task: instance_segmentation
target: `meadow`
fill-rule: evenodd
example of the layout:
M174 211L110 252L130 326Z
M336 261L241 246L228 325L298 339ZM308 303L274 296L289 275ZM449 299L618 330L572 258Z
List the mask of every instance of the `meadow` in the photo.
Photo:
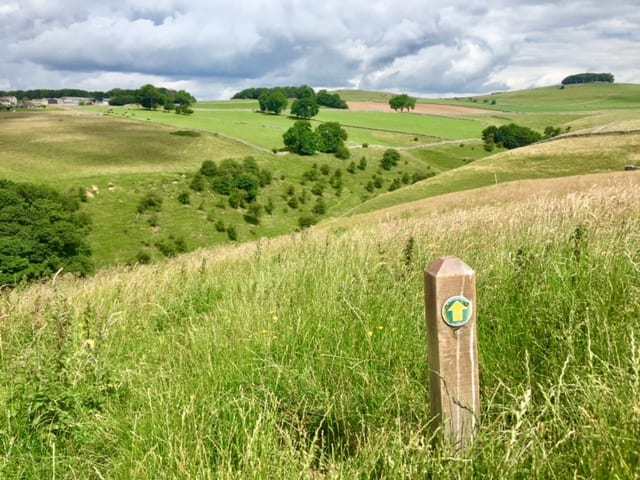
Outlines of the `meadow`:
M198 252L154 266L107 269L86 280L68 278L3 293L0 299L0 400L5 414L0 417L0 475L4 478L484 478L635 478L640 472L640 326L636 299L640 291L640 195L640 175L632 172L522 182L454 194L347 219L341 223L290 236ZM456 453L445 447L435 448L430 440L422 281L424 266L442 254L458 255L478 271L482 417L476 441L470 450Z
M351 160L341 160L329 155L302 157L295 155L274 155L215 132L183 130L182 116L154 113L161 118L176 117L179 124L170 126L118 117L98 115L77 110L37 113L10 113L2 115L0 176L13 180L48 184L60 190L81 194L96 187L97 192L82 205L94 222L89 239L97 267L135 262L138 254L144 253L156 260L162 258L155 245L172 237L184 239L189 250L232 241L226 231L217 231L216 222L235 227L239 242L296 231L300 216L309 215L318 200L311 190L315 182L304 184L303 175L315 165L329 169L321 176L326 184L322 197L326 210L325 217L338 215L389 189L394 179L419 173L433 175L472 161L488 154L476 143L435 145L427 149L417 148L403 152L402 165L390 172L378 167L384 148L355 149ZM225 197L209 191L197 192L190 189L191 180L203 161L254 156L260 166L273 172L273 182L261 192L258 200L263 206L270 200L275 208L273 214L263 215L258 225L247 223L244 210L230 208ZM161 210L153 215L141 215L136 207L148 193L156 193L164 199ZM328 185L336 170L341 170L341 193ZM348 171L351 162L359 164L364 156L367 166ZM189 204L180 203L178 196L185 192L189 192ZM367 188L367 184L376 178L381 180L371 192ZM138 110L136 114L155 114ZM256 118L267 116L251 113ZM293 196L286 193L294 188Z

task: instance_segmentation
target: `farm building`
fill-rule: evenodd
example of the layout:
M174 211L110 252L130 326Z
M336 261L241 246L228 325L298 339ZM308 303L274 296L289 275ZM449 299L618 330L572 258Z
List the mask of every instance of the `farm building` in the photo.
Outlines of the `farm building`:
M0 107L5 108L13 108L17 106L18 102L17 98L14 96L3 96L5 97L0 97Z

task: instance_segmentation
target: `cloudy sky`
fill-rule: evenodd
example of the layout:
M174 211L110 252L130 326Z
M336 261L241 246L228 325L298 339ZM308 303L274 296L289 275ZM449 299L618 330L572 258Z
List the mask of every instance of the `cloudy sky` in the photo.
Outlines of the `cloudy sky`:
M134 88L149 82L175 88L186 88L200 98L225 98L242 87L309 83L316 87L342 87L402 91L431 96L485 92L558 83L566 74L585 71L610 71L622 82L640 82L640 0L591 1L479 0L451 1L419 0L0 0L0 89L18 89L76 87L87 89Z

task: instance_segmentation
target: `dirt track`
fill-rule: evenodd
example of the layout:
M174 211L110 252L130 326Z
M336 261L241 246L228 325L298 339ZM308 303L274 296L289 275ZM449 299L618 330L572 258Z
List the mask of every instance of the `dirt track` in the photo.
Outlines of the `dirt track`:
M416 104L415 110L412 111L413 113L429 115L447 116L452 117L485 115L489 115L493 113L492 111L483 109L447 105L429 104ZM348 102L349 109L353 111L369 111L394 112L387 103L367 102Z

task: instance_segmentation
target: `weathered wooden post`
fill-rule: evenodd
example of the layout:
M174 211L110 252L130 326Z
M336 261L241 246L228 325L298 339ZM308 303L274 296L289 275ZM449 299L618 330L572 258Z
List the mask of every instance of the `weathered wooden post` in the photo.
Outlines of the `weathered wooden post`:
M454 257L444 257L435 261L425 272L425 300L428 346L428 358L430 374L430 400L431 412L434 417L434 428L441 428L445 440L452 444L457 448L464 448L470 444L475 432L480 410L476 315L477 311L476 300L475 271L459 259Z

